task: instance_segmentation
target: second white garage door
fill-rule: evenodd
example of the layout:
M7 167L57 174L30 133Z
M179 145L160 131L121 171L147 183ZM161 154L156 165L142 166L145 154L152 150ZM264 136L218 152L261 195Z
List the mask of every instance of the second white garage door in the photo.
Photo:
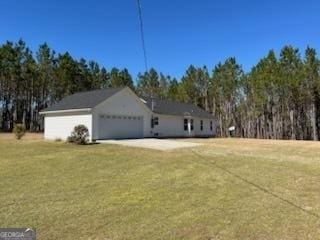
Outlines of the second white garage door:
M99 118L99 139L121 139L138 138L142 138L143 136L143 117L141 116L134 116L114 115L100 115Z

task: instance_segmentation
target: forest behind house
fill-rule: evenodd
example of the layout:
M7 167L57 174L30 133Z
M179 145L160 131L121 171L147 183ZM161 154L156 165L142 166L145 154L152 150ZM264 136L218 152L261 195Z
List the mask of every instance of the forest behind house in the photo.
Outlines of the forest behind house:
M228 127L235 126L235 136L240 137L272 139L293 139L318 140L320 132L320 62L314 49L308 46L304 52L292 46L284 46L278 55L272 49L256 63L249 72L245 72L235 58L231 57L222 62L216 64L212 69L205 66L189 66L182 77L178 79L162 73L153 68L134 77L125 69L112 68L107 69L96 62L73 58L68 52L58 54L45 43L40 46L34 54L22 39L15 43L8 41L0 46L0 132L12 131L14 124L23 123L29 131L37 132L43 130L43 117L39 115L39 111L51 105L65 97L76 92L113 87L128 86L140 96L151 96L176 101L192 103L210 112L215 117L217 124L217 136L228 137Z

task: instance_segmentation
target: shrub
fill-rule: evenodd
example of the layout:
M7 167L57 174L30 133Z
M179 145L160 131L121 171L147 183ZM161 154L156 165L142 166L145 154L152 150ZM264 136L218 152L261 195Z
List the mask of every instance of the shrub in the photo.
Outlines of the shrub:
M84 145L88 143L89 132L87 127L84 125L78 125L74 127L74 129L71 134L68 138L67 141L71 143L79 144L80 145Z
M19 140L25 135L26 129L24 125L22 124L16 124L13 129L13 132L18 140Z

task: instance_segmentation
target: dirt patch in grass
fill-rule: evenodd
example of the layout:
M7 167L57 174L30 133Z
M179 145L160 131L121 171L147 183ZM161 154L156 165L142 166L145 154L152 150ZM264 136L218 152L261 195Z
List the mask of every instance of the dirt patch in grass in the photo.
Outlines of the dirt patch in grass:
M27 141L30 140L42 140L44 139L43 134L44 133L26 133L21 140ZM14 134L12 133L0 133L0 140L14 140L16 139Z

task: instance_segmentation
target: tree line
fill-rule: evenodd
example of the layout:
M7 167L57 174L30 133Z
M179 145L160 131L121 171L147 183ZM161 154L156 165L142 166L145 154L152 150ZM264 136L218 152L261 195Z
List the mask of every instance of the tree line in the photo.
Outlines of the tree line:
M74 58L68 53L57 53L44 42L34 54L22 39L15 43L7 42L0 46L0 130L5 131L11 131L15 123L23 123L29 131L43 131L43 118L38 114L40 110L75 92L112 87L128 86L140 96L151 96L176 101L192 103L210 112L216 119L218 136L225 137L229 135L229 127L235 126L235 135L239 137L274 139L295 139L318 140L320 133L320 63L315 49L308 47L302 55L298 48L291 46L284 46L278 55L272 50L257 63L249 72L245 72L235 58L231 57L219 63L210 70L205 66L198 67L191 65L187 68L185 74L179 79L161 73L152 68L147 72L139 73L135 80L127 69L112 68L108 70L94 61L88 61L82 58L78 60Z

